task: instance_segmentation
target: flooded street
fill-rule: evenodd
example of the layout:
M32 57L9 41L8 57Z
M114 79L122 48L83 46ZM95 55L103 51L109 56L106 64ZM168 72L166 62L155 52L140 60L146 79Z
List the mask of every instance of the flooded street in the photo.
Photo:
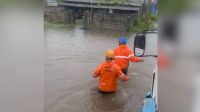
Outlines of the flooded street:
M118 81L118 89L115 94L105 95L99 94L97 90L97 83L98 79L94 79L92 76L93 71L98 64L104 61L104 54L105 50L111 48L111 49L115 48L118 44L118 39L121 35L127 37L127 44L129 48L133 49L134 33L129 33L106 31L83 30L80 26L76 26L72 28L60 27L45 27L45 45L46 53L45 76L45 112L139 112L142 105L143 98L146 92L151 89L152 73L155 67L156 58L144 58L144 63L130 63L129 69L128 73L130 77L130 80L126 82Z

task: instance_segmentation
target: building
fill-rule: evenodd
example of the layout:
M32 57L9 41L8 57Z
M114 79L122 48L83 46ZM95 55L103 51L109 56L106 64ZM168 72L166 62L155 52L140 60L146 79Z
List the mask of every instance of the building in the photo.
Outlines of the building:
M66 23L75 23L77 19L82 19L84 22L85 27L91 28L112 29L123 30L127 31L132 25L134 21L135 18L141 14L141 4L135 3L131 1L127 1L119 5L119 4L99 3L98 1L94 0L63 0L63 2L60 2L58 7L53 9L53 5L47 5L45 12L45 17L48 20L56 22L56 21ZM49 4L55 3L51 1L51 3Z

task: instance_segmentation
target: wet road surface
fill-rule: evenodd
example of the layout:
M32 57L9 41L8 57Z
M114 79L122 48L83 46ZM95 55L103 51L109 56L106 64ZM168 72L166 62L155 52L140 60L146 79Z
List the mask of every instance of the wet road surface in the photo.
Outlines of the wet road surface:
M104 60L104 54L105 50L110 48L112 49L118 45L118 39L121 35L127 37L128 43L129 48L133 48L134 34L132 33L128 33L108 31L103 31L85 30L81 29L81 26L76 26L71 28L63 27L45 27L45 45L46 53L45 76L45 112L139 112L142 105L143 98L146 92L151 89L152 73L155 67L156 58L144 58L145 62L141 63L130 63L128 73L130 77L130 80L126 82L118 81L118 89L115 94L105 95L98 93L97 88L97 81L99 80L92 77L92 73L96 66Z

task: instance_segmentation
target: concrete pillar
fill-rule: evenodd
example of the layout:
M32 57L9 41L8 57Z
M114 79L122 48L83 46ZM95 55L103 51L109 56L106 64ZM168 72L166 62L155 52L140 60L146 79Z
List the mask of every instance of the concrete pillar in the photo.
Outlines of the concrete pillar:
M75 19L74 10L69 8L66 8L65 11L65 20L67 24L69 24L73 23L74 24L75 23Z
M88 22L87 21L88 15L87 14L87 10L84 10L83 13L84 26L84 27L88 27Z
M90 14L89 10L85 10L84 13L84 23L85 27L88 27L90 23Z

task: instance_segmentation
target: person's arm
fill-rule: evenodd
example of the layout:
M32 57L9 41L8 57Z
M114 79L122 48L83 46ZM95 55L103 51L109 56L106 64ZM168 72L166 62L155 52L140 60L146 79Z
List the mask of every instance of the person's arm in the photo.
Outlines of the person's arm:
M100 75L101 67L101 65L99 65L94 71L93 73L93 77L96 78Z
M124 81L125 81L129 80L129 76L127 76L122 73L120 73L122 74L118 76L118 79Z
M129 60L132 62L143 62L143 59L135 56L133 52L130 50L130 52L128 56Z
M118 66L117 69L117 76L119 80L125 81L129 80L129 77L125 75L124 74Z

